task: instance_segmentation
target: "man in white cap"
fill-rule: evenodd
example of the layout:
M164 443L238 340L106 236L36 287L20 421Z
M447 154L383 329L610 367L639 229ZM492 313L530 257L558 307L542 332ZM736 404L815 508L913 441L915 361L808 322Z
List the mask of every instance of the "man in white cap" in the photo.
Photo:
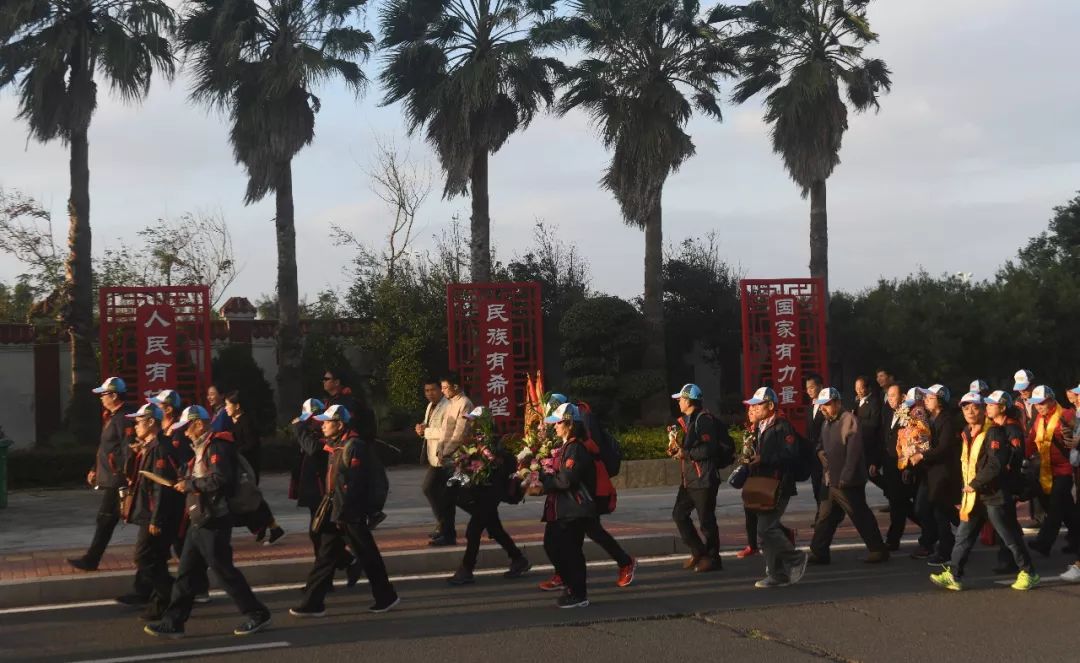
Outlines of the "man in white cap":
M928 559L928 564L937 565L947 563L952 557L952 549L955 543L954 531L959 521L955 504L962 487L960 464L960 439L954 425L951 413L946 411L950 396L950 390L942 384L935 384L925 390L923 402L929 417L929 424L931 435L930 448L925 452L915 454L912 461L919 473L921 482L916 503L925 534L934 539L935 549ZM924 538L923 544L930 543L929 538Z
M1014 381L1013 390L1017 395L1015 400L1015 404L1019 411L1020 417L1020 422L1026 433L1030 433L1030 430L1035 418L1035 414L1033 405L1030 400L1034 386L1035 375L1030 371L1025 369L1020 369L1014 375Z
M1074 411L1064 409L1057 402L1053 391L1049 386L1041 385L1034 388L1028 400L1035 410L1036 416L1027 437L1026 450L1028 457L1038 454L1040 462L1039 487L1038 499L1046 513L1036 539L1030 543L1029 547L1045 556L1049 555L1062 525L1067 526L1070 551L1074 553L1080 540L1080 529L1076 520L1076 508L1072 492L1074 483L1072 466L1069 461L1069 451L1064 442L1064 430L1072 428L1075 418Z
M792 496L796 494L794 477L801 464L798 434L787 420L779 416L776 410L777 396L771 388L761 387L744 403L748 408L749 421L757 430L756 448L749 462L750 477L767 477L779 481L777 500L774 509L756 511L757 529L766 563L766 577L754 583L757 588L785 587L798 582L803 577L809 557L807 553L797 550L782 526L780 521Z
M120 518L120 489L127 486L124 471L129 452L128 445L134 434L134 429L125 417L134 410L123 401L126 390L125 381L118 377L110 377L92 391L100 397L103 410L103 423L94 466L87 474L87 483L96 490L100 490L102 499L97 516L95 532L87 552L81 557L67 559L72 567L85 571L96 571Z
M683 541L692 554L683 567L699 573L722 569L719 551L719 532L715 514L717 494L720 484L721 444L732 445L726 431L722 431L715 418L703 408L703 393L696 384L687 384L671 397L677 401L682 416L677 420L683 432L682 442L674 450L674 457L680 461L681 482L672 511L672 517ZM697 514L704 541L690 519L693 512Z
M988 383L981 379L974 379L969 386L969 393L978 393L984 400L991 392Z
M863 561L867 563L879 563L889 560L889 553L882 538L875 518L866 501L865 488L868 478L860 422L853 413L843 410L840 393L836 388L824 387L813 401L825 419L821 429L818 455L823 467L824 494L819 506L811 546L810 564L828 564L830 560L830 548L836 529L846 514L851 520L870 553Z
M245 636L260 631L271 622L270 612L255 596L244 576L234 565L231 544L233 522L228 505L228 497L233 493L237 476L237 454L229 432L214 433L210 427L211 416L202 406L194 405L184 409L174 429L183 429L191 442L195 455L188 465L185 477L175 483L174 489L185 496L185 507L190 519L171 599L161 621L147 625L143 630L148 634L161 637L178 638L183 636L198 590L198 584L205 575L207 568L212 569L240 611L247 619L233 631L234 635Z

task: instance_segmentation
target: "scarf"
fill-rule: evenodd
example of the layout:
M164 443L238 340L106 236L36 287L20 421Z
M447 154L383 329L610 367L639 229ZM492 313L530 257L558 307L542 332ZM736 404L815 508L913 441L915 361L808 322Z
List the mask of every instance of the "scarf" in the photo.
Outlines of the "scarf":
M963 481L965 487L969 486L976 474L976 466L979 455L988 430L991 426L990 419L985 419L980 432L969 443L968 438L969 433L965 430L965 440L961 450L961 461ZM968 521L970 514L974 508L977 496L975 492L963 492L960 509L960 521Z
M1061 415L1061 409L1059 405L1049 417L1039 416L1037 420L1035 434L1035 441L1040 458L1040 467L1039 482L1044 494L1050 495L1053 481L1051 458L1051 449L1054 432L1058 429Z

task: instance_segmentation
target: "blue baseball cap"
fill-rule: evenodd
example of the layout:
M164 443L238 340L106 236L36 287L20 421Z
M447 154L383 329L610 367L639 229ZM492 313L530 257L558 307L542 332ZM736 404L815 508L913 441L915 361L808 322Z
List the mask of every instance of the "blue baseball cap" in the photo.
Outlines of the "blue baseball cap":
M687 398L693 400L701 400L703 396L702 390L697 385L690 383L686 383L678 393L672 394L672 399Z
M773 403L774 405L778 403L778 398L774 390L768 387L761 387L754 392L750 399L743 401L744 405L755 405L767 402Z
M155 396L148 398L146 402L162 407L168 404L175 409L179 409L181 404L181 397L175 390L169 389L164 389Z
M545 408L545 413L549 414L559 406L570 401L566 396L560 393L552 393L549 398Z
M92 389L92 392L97 394L110 393L115 393L122 394L126 392L126 385L124 380L118 377L108 377L99 387Z
M316 421L340 421L347 424L351 419L351 415L345 407L339 404L335 404L326 409L323 413L313 416Z
M209 421L211 418L206 409L199 405L191 405L183 410L177 422L172 425L169 430L170 433L183 429L190 423L197 420Z
M305 400L302 406L302 411L298 418L302 422L306 421L323 411L325 407L324 403L318 399L310 398Z
M556 408L552 414L544 419L544 423L552 424L561 422L576 421L582 421L579 409L573 403L565 403Z
M815 405L823 405L835 400L841 400L841 395L838 389L830 387L826 387L819 392L813 403Z

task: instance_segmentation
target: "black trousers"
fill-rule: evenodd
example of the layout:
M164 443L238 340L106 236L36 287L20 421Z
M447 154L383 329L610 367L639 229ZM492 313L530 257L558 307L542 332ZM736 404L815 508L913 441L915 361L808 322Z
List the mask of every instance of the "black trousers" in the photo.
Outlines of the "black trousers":
M274 523L275 519L267 503L264 499L255 511L236 517L236 524L244 526L253 534L257 534L269 527Z
M175 531L174 527L162 527L158 535L150 535L148 524L140 524L134 550L134 559L136 569L134 593L149 600L151 610L159 614L163 613L170 601L173 583L173 579L168 570L168 564L173 537L170 532Z
M819 505L811 546L811 551L816 557L827 560L830 556L830 548L836 529L845 516L849 517L868 549L872 552L885 551L885 545L875 518L866 501L865 486L839 488L828 487L825 497Z
M906 521L911 520L916 526L920 526L920 520L915 513L915 502L916 486L914 473L909 473L909 481L905 483L903 477L903 472L896 467L894 462L885 467L883 475L884 491L888 499L889 507L889 524L885 538L888 545L894 547L899 545L906 528Z
M1068 539L1070 543L1076 542L1080 534L1077 530L1075 514L1076 508L1072 493L1073 483L1073 476L1053 476L1051 491L1049 495L1039 492L1038 497L1039 501L1046 513L1036 539L1037 546L1046 549L1051 548L1058 536L1061 526L1065 525L1068 529Z
M680 486L672 512L672 517L683 541L689 548L695 557L719 558L719 532L715 514L718 484L702 488L690 488ZM696 510L704 541L691 521L691 514Z
M938 557L946 560L951 559L955 541L954 529L959 525L959 513L954 506L936 503L929 499L929 490L925 483L920 483L916 499L916 512L922 526L922 534L919 539L920 546L928 550L934 550Z
M827 489L824 485L823 480L823 468L820 460L816 453L812 456L810 469L812 489L814 493L815 501L819 503L826 498Z
M383 604L392 602L397 596L388 576L383 559L372 534L365 523L338 524L330 522L325 524L319 532L319 548L313 567L309 573L301 606L303 610L322 611L325 606L325 597L330 587L343 543L347 542L363 567L376 602Z
M96 528L90 545L84 557L85 562L96 568L99 564L115 530L120 518L120 507L119 488L107 488L103 487L98 489L101 493L101 501L96 519Z
M512 561L524 556L520 550L503 527L498 512L500 502L497 495L491 494L483 494L467 504L462 505L463 509L470 514L470 519L466 528L466 545L461 567L471 571L475 568L482 536L485 530L504 550Z
M171 600L162 620L166 623L181 628L190 617L199 579L205 579L207 567L213 570L222 586L234 602L241 613L249 617L269 614L268 609L256 598L244 576L234 565L231 543L232 523L228 517L212 521L201 527L189 527L185 539L184 547L179 566L177 579L173 586Z
M586 520L586 526L585 533L587 537L598 545L616 562L619 567L624 567L628 565L632 562L632 558L625 551L617 541L603 526L599 518Z
M585 533L589 526L589 521L597 519L581 519L563 520L547 523L544 534L544 549L556 572L562 579L570 594L577 598L587 598L587 577L586 564L583 548Z
M443 536L456 537L456 527L455 523L456 515L455 491L446 484L451 475L449 469L444 467L429 467L422 483L422 491L428 502L436 521L439 534Z

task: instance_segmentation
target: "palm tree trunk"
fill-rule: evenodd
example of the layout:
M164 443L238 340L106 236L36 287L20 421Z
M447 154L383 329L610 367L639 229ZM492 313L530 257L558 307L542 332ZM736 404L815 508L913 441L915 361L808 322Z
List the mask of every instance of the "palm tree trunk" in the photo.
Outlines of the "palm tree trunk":
M84 127L73 130L70 139L70 178L68 256L66 263L65 300L63 310L64 323L69 335L72 371L71 390L67 410L68 429L74 434L77 441L95 441L100 431L100 421L97 404L91 391L97 385L98 368L93 346L93 295L92 250L90 218L88 150L88 129Z
M643 309L649 331L649 337L643 358L642 367L657 374L662 382L666 385L667 371L663 303L663 249L661 196L657 196L657 202L646 219L645 228L644 290ZM668 420L670 413L670 402L665 396L665 392L662 390L644 400L642 412L643 420L651 424L659 424Z
M280 166L276 190L276 229L278 260L277 279L278 309L277 349L278 359L277 389L279 424L289 420L293 408L302 400L302 370L301 365L302 349L300 339L298 289L293 195L291 173L291 162L286 162Z
M471 270L471 281L475 283L490 282L491 276L490 226L488 184L488 154L486 150L480 149L474 157L471 172L471 200L472 208L470 246Z
M818 180L813 183L810 190L810 201L811 205L810 220L810 259L809 268L811 277L824 279L826 297L828 292L828 233L826 195L826 180Z

